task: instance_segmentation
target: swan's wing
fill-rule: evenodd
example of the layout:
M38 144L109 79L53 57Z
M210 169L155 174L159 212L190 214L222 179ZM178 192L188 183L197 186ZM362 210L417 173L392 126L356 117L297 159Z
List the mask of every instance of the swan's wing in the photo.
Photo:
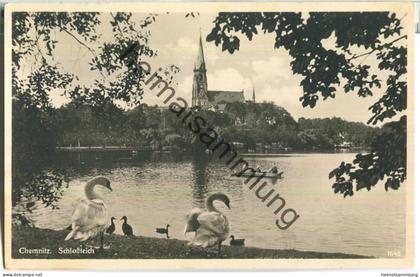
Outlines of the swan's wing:
M74 238L84 240L90 237L94 236L99 232L106 228L108 216L106 207L103 201L98 199L92 200L82 199L77 202L74 206L74 210L72 216L72 227L73 231L68 235L66 239Z
M194 237L191 242L194 245L205 247L211 247L217 244L219 240L219 236L217 235L212 231L205 228L199 228L196 232Z
M200 214L203 213L203 210L196 208L192 210L188 216L187 214L186 221L186 225L184 230L184 234L188 232L195 232L200 226L200 224L197 219Z
M200 214L199 214L197 218L198 223L199 222L200 226L200 230L202 229L206 229L212 232L217 235L217 236L226 238L229 232L229 223L227 219L223 214L216 212L204 212Z

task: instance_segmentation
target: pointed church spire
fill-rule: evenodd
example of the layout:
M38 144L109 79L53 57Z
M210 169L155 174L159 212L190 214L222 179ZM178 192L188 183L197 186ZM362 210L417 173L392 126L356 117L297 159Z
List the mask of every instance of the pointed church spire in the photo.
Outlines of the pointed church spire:
M207 90L208 92L207 85L206 66L205 66L203 46L201 36L201 31L200 33L199 46L197 60L195 63L194 68L193 88L192 93L192 106L206 106L208 101Z
M195 69L206 69L205 65L204 54L202 41L201 32L200 30L199 48L197 59L195 65Z
M253 102L256 103L255 96L255 86L253 86Z

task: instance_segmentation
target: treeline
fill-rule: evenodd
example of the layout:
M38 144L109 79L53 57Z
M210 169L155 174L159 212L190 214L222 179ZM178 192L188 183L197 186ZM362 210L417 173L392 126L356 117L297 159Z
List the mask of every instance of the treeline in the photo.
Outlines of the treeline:
M14 205L22 196L22 194L39 197L44 203L52 204L61 194L60 188L64 177L61 173L49 170L43 171L51 165L50 160L57 146L134 146L140 149L159 150L176 150L193 149L192 145L199 140L170 109L143 104L130 110L124 110L111 103L98 107L89 106L73 102L58 108L49 107L43 111L24 99L13 100L12 135L13 178L14 182L12 194ZM223 113L209 110L195 109L195 116L200 116L206 120L206 126L211 127L228 142L232 143L239 151L258 150L274 151L287 149L301 151L332 150L337 145L347 142L353 147L366 148L381 130L377 128L372 128L361 123L348 122L339 118L323 119L307 119L301 118L297 121L283 108L271 103L228 103Z
M374 139L380 132L380 127L373 128L360 122L349 122L337 117L332 117L334 118L312 119L299 118L298 122L299 130L297 140L297 147L300 149L313 149L314 147L318 149L329 149L336 146L341 147L348 146L354 148L365 148L369 147Z
M175 114L169 109L144 104L129 110L124 110L110 103L98 108L82 105L73 102L41 114L36 113L37 122L43 122L45 128L30 123L34 115L24 115L24 109L14 119L20 128L33 128L34 136L20 140L28 143L37 137L42 139L48 146L134 146L139 148L156 150L160 149L167 150L188 149L195 138L193 134ZM208 124L228 141L240 148L249 149L257 149L330 150L337 146L345 144L354 147L369 147L373 137L379 132L379 128L372 128L362 123L348 122L340 118L314 119L301 118L297 121L283 108L271 103L228 103L223 113L215 111L198 109L194 112L206 119ZM19 138L20 131L14 128ZM42 135L34 135L42 131Z

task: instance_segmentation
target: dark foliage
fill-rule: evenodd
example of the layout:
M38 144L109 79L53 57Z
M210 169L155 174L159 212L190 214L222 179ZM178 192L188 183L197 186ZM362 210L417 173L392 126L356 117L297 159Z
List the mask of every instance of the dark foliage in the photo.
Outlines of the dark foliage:
M388 190L390 188L395 190L399 188L401 184L406 178L406 144L407 139L406 134L406 117L402 116L399 122L388 123L382 128L382 132L376 137L372 144L370 153L366 154L358 154L352 164L342 162L339 167L330 172L329 178L335 178L335 182L333 185L334 192L339 192L346 196L352 196L354 193L353 183L356 183L356 191L363 189L369 190L380 180L385 180L385 189Z
M59 199L62 193L63 175L59 172L55 170L44 170L54 150L57 134L56 123L51 120L51 110L43 112L35 107L26 107L19 101L13 101L13 119L12 134L13 138L12 151L12 202L14 205L20 200L33 201L40 200L43 204L57 208L54 202ZM27 206L29 211L31 206Z
M139 83L144 77L145 73L131 66L134 62L138 62L143 58L155 55L154 51L147 46L150 34L148 26L155 21L155 15L151 14L140 21L134 21L131 17L131 13L109 13L112 36L113 40L105 42L101 41L96 28L102 23L100 14L95 12L37 12L33 13L21 12L13 12L12 17L12 54L13 138L13 201L14 205L20 200L34 201L39 200L46 206L58 207L54 204L62 194L63 173L52 169L44 170L61 135L60 131L62 127L78 123L77 118L70 118L73 122L61 121L64 117L51 107L51 95L59 93L72 99L75 106L90 105L99 119L94 123L102 130L119 127L115 121L122 118L117 116L120 111L112 102L123 101L130 105L138 105L142 99L143 91ZM63 43L55 39L57 32L66 35L88 53L84 56L90 61L91 70L99 76L89 84L80 82L77 74L68 72L63 68L59 55L55 55L56 47ZM134 43L139 47L126 59L118 58L128 46ZM23 70L21 65L31 66L32 71ZM73 137L77 137L82 132L76 132Z

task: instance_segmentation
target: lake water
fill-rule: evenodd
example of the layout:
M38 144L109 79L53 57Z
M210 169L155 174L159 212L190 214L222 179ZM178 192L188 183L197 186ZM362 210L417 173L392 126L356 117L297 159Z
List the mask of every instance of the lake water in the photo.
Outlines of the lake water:
M350 253L382 257L387 257L387 251L400 252L403 257L405 253L405 188L404 184L398 191L385 191L383 184L379 184L369 192L365 191L358 192L348 199L334 193L331 187L332 181L328 179L328 173L342 161L350 162L355 157L352 153L303 154L254 156L245 158L252 165L260 164L264 168L269 168L274 164L284 172L284 179L267 185L274 188L286 201L286 208L293 208L301 217L287 230L280 230L275 224L275 220L281 215L274 216L273 209L262 203L241 179L230 177L230 171L221 163L215 159L205 158L198 159L188 155L156 154L131 160L128 156L118 162L102 159L100 155L92 159L91 154L84 157L78 156L78 165L62 165L69 173L70 183L59 203L60 210L43 209L40 204L29 216L39 228L60 229L69 226L73 200L83 197L83 184L95 175L103 175L111 179L113 191L109 192L102 188L98 189L109 207L110 215L120 219L124 214L132 226L136 235L159 237L155 232L155 227L165 227L168 222L171 226L170 237L184 239L183 232L186 214L195 207L203 207L205 198L213 192L222 191L231 197L231 211L220 205L215 205L226 214L230 221L232 233L239 238L245 238L247 246L281 249L290 248L301 250ZM121 221L117 221L117 233L121 234Z

